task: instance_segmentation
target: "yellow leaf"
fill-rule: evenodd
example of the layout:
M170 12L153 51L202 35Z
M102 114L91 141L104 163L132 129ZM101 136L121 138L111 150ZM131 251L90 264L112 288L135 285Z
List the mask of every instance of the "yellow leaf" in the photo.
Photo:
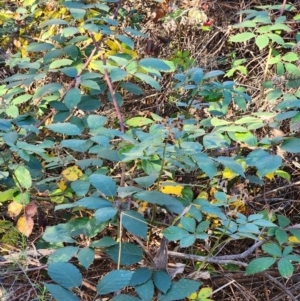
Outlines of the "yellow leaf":
M62 174L63 178L68 181L75 181L79 179L83 174L81 170L76 165L74 166L68 167L67 169L63 170L61 174Z
M94 36L95 41L97 42L101 39L103 35L100 33L95 33Z
M288 239L289 242L295 244L300 244L300 240L295 236L290 236Z
M199 291L198 295L198 299L201 300L209 300L211 299L206 299L210 297L212 293L212 289L209 287L205 287L207 288L203 288Z
M139 204L138 212L143 215L143 214L146 210L148 207L148 202L140 201L138 202Z
M246 206L244 201L240 200L237 200L235 201L229 204L231 205L229 207L231 210L236 209L238 209L236 210L240 213L245 213L246 211Z
M108 39L106 42L106 44L111 50L118 51L120 48L121 50L121 46L120 43L115 40Z
M65 191L67 187L65 182L62 178L58 183L58 186L61 191Z
M197 293L196 292L192 293L189 297L188 295L188 299L192 300L196 300L197 298Z
M18 220L16 227L17 227L18 231L19 231L24 235L28 237L32 232L34 224L33 219L29 216L22 215Z
M165 194L169 194L178 196L182 196L182 191L184 187L181 185L179 185L172 181L164 181L166 182L162 182L160 187L160 191Z
M20 40L18 40L14 39L13 42L14 45L18 48L22 47L21 46L21 44Z
M232 170L227 167L225 167L222 173L223 180L224 179L230 179L228 180L232 179L238 175L232 171Z
M9 217L15 219L21 212L23 208L23 205L21 203L15 202L14 201L12 202L8 205L8 213Z
M209 197L207 192L203 191L199 193L197 197L199 199L208 199L208 197Z
M275 175L275 172L272 172L267 174L264 176L270 180L273 180Z

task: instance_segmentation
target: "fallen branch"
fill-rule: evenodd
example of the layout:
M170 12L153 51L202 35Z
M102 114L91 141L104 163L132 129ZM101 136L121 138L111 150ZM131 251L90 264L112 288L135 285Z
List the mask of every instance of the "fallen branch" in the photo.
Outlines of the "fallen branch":
M195 261L200 261L209 263L224 264L233 264L246 267L248 264L237 260L245 259L246 258L254 251L259 247L266 241L264 240L257 242L248 249L242 253L233 255L215 256L211 257L207 256L201 256L190 254L186 254L172 251L168 251L168 255L172 257L180 258L185 259L189 259Z

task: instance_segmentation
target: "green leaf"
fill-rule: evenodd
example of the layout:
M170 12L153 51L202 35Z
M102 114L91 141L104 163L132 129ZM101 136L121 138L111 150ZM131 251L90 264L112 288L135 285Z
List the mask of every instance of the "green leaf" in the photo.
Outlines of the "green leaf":
M140 298L144 301L152 301L153 299L154 292L154 288L153 281L150 279L145 283L141 285L135 287L135 289Z
M145 38L149 37L147 35L138 30L136 30L131 27L126 27L124 30L135 36L140 36Z
M291 230L289 230L291 234L292 232L292 236L293 234L299 241L300 239L300 229L290 229Z
M134 48L134 41L130 38L128 36L120 35L116 35L116 38L127 46L132 49Z
M87 194L89 190L90 186L90 183L82 180L77 180L72 182L71 183L71 188L73 189L77 196L83 196Z
M277 170L275 173L275 174L284 179L287 181L290 181L291 179L291 175L288 173L282 170Z
M6 131L10 130L12 125L10 121L9 120L1 119L0 120L0 130L2 131Z
M152 68L161 71L168 71L170 70L170 66L168 65L163 61L159 59L155 58L145 58L140 60L139 65L142 67L148 68Z
M82 282L82 276L80 272L75 266L70 263L62 262L53 262L55 263L50 263L48 266L48 273L52 280L53 280L57 283L66 288L69 289L80 286Z
M115 82L123 80L128 74L126 71L119 68L115 68L113 69L109 72L109 76L110 76L112 82Z
M210 121L212 126L219 126L231 124L233 122L231 122L217 118L218 117L213 117Z
M132 210L122 211L122 217L121 222L122 220L122 226L128 231L133 234L141 237L146 240L147 238L147 232L148 228L147 223L143 216L137 212Z
M255 42L259 49L261 50L265 48L267 45L268 47L269 41L269 39L267 35L259 35L257 36L256 37Z
M91 129L97 129L103 126L107 120L107 117L96 115L94 115L90 114L92 115L88 115L86 119L87 126ZM94 136L93 138L95 138Z
M181 226L188 231L192 233L196 232L195 231L196 226L196 222L194 218L187 217L183 216L182 218L181 216L180 222L180 226Z
M81 93L80 89L76 88L71 88L64 97L63 102L68 108L71 112L74 109L81 100Z
M92 263L93 263L95 255L95 251L92 249L88 247L81 249L78 253L78 259L81 265L83 265L87 270Z
M52 83L44 85L37 89L33 97L34 100L38 98L40 98L44 96L49 94L56 93L62 88L62 85L57 83Z
M144 93L142 89L137 85L133 83L127 82L122 82L120 86L122 88L135 95L143 95Z
M99 240L95 241L93 241L90 245L91 247L98 248L103 248L110 247L117 244L117 242L113 239L111 237L105 236Z
M60 19L52 19L48 20L40 24L41 27L44 27L50 25L68 25L68 22L64 20Z
M55 211L63 209L66 209L76 207L82 207L93 210L94 209L98 209L108 207L112 207L112 203L109 201L100 197L85 197L76 202L72 203L59 205L55 207Z
M13 199L13 195L14 196L16 192L19 192L19 188L12 188L10 189L9 189L5 191L0 192L0 203ZM2 172L1 172L2 174L4 173Z
M70 11L71 15L75 18L73 19L80 20L83 18L84 18L85 14L86 14L86 10L85 9L75 8L70 8Z
M126 123L128 126L137 127L141 127L147 125L148 125L154 122L153 120L145 117L133 117L126 121Z
M244 177L245 177L244 170L242 166L233 159L229 157L219 156L216 160L226 167L227 167L235 173Z
M44 284L47 289L55 299L57 301L80 301L80 300L72 291L64 289L64 288L58 285L45 283L46 284Z
M152 77L146 74L137 72L138 73L134 73L134 76L140 79L146 83L147 84L159 91L161 90L161 88L158 82Z
M156 204L161 206L165 206L169 211L180 214L181 213L182 213L184 208L182 204L175 198L169 195L164 194L157 191L144 191L134 194L134 198L151 203L152 204Z
M284 39L279 35L277 34L271 33L267 33L266 36L267 36L274 42L275 42L280 45L284 45L285 43Z
M76 240L72 239L70 235L71 229L69 224L59 224L51 227L47 227L44 233L43 238L46 242L50 242L54 243L61 242L65 242L74 243L75 241Z
M275 236L280 245L282 245L282 244L287 242L288 238L288 236L285 230L284 230L280 228L278 228L277 230L276 228L275 235Z
M134 244L130 243L122 243L121 246L121 251L120 264L123 265L130 265L138 263L142 258L143 256L143 250ZM119 244L118 244L109 248L105 251L111 258L114 262L118 263L119 261Z
M25 102L26 102L32 98L32 95L28 94L24 94L22 95L21 95L15 98L12 103L15 105L21 104Z
M283 215L277 215L278 223L281 228L285 228L286 227L291 223L290 219Z
M298 56L297 54L293 52L290 52L288 53L283 56L282 55L282 60L289 62L293 62L298 60Z
M300 151L300 138L287 138L283 143L281 146L281 149L288 152L293 153L299 153Z
M55 69L65 66L71 65L73 62L73 60L67 59L59 59L61 60L56 60L49 65L50 70L51 69Z
M186 298L194 292L198 290L201 284L201 282L193 281L195 280L184 279L180 279L180 280L172 284L170 290L168 291L166 295L159 295L158 300L161 301L170 301L182 299Z
M70 135L78 135L81 131L79 127L77 125L69 123L61 123L57 122L59 123L51 124L47 126L46 127L53 131L61 134Z
M280 167L282 163L282 159L281 157L276 155L272 155L261 149L258 149L253 151L246 157L246 161L247 165L254 166L258 169L259 175L261 177L262 177L269 173L274 172Z
M224 136L219 133L216 133L212 132L214 133L209 133L204 136L203 140L203 144L207 149L224 148L228 148L229 146L228 142L225 140Z
M291 28L288 26L282 23L276 23L278 24L271 25L269 28L270 32L272 30L276 31L279 30L283 30L289 32L291 31Z
M243 33L237 34L231 37L230 37L229 41L234 42L244 42L249 40L254 37L255 37L255 34L254 34L250 32L245 32Z
M152 272L149 268L145 267L143 267L135 270L130 282L129 286L133 286L140 285L146 282L150 279Z
M180 240L180 247L182 248L186 248L191 246L195 243L196 237L194 234L189 234L187 235Z
M27 51L30 52L38 52L50 50L55 47L53 46L55 45L48 43L42 43L32 42L34 43L30 43L26 48Z
M89 176L90 183L98 190L105 195L109 197L112 197L116 195L117 191L117 186L114 180L107 176L99 174L93 174Z
M199 168L203 170L209 177L211 179L216 175L218 170L217 171L216 163L204 153L200 153L192 155L192 157L196 162Z
M297 114L293 117L291 118L290 123L290 131L297 132L299 132L300 130L300 113Z
M77 254L79 248L77 247L72 246L68 246L55 250L48 258L48 259L47 263L60 262L67 262L73 257Z
M290 254L292 255L290 256L292 256L292 259L295 255L297 257L296 260L297 261L299 261L300 259L300 257L296 255L291 254L292 252L293 252L293 246L289 245L290 246L285 247L282 253L283 256L286 256ZM287 258L285 258L290 260L289 258L291 258L291 257ZM294 261L293 259L292 260Z
M92 80L82 80L84 81L80 82L80 85L84 87L96 90L101 90L100 86L99 85L96 81Z
M170 226L163 230L163 234L168 240L173 241L180 240L189 234L188 231L182 228L175 226Z
M171 285L171 278L169 275L169 274L162 270L158 271L154 271L153 276L153 280L155 285L159 290L165 294L166 294L169 289Z
M117 213L119 211L115 208L109 207L105 207L100 209L99 208L96 212L95 210L94 216L98 223L103 223L103 222L111 220Z
M69 37L74 35L79 32L79 29L76 27L66 27L68 28L64 28L62 31L62 35L65 37Z
M133 271L121 270L114 270L105 275L98 283L97 286L97 291L99 295L104 295L109 293L116 292L120 290L129 285L131 279L133 275Z
M14 172L14 176L16 180L16 183L19 187L19 185L24 188L28 189L31 188L32 184L32 181L30 173L27 168L21 165L17 167L17 168Z
M293 274L294 272L294 268L293 264L289 260L285 258L281 258L278 263L278 267L279 273L280 273L282 277L286 278L290 278Z
M255 259L250 262L246 269L246 275L250 275L265 271L275 263L276 259L272 257L264 257L256 259Z
M263 245L262 248L265 252L275 257L280 257L282 256L282 252L280 247L277 244L273 243L267 243Z
M74 151L81 152L85 152L94 144L90 141L83 140L77 139L66 139L61 142L61 146L65 148L69 148L73 150Z

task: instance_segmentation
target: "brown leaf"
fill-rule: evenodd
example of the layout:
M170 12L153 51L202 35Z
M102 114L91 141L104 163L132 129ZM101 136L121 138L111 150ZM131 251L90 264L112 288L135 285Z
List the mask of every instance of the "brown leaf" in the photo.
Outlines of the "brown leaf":
M23 208L23 205L20 203L14 201L12 202L8 205L8 214L10 218L15 219L18 217L21 212Z
M18 220L17 224L16 226L19 231L24 235L28 237L29 237L32 232L34 224L34 222L32 218L30 216L22 215Z
M27 205L25 207L25 214L30 217L33 217L37 212L37 206L35 202L33 201L32 201Z

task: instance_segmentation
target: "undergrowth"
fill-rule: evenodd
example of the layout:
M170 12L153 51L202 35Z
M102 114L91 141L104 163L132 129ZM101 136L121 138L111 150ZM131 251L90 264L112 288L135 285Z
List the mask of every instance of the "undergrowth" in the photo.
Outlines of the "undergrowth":
M283 212L272 210L268 203L266 187L279 179L287 188L293 179L291 172L294 161L290 163L289 154L300 153L300 113L299 70L300 36L297 31L299 18L292 4L257 6L241 12L244 21L232 26L227 43L267 52L257 98L253 101L245 88L232 80L242 74L247 78L249 58L232 56L232 65L225 70L207 70L197 64L190 51L178 48L167 59L157 58L161 45L142 29L141 22L147 17L129 1L26 1L13 3L1 10L0 46L5 50L1 57L12 74L2 79L0 118L0 177L2 210L5 214L0 222L1 248L5 278L11 279L9 265L14 265L15 248L22 248L19 265L28 264L22 269L25 279L34 270L40 272L38 281L30 280L32 298L46 301L46 289L57 301L84 300L85 290L90 295L113 300L152 300L169 301L187 298L200 301L213 300L215 292L203 282L215 274L219 266L226 270L243 271L247 276L275 268L283 278L290 279L300 258L294 247L300 240L299 227ZM155 20L163 23L170 33L175 30L214 31L205 7L184 7L174 7ZM140 101L145 97L145 90L163 97L163 106L173 108L169 117L159 110L131 111L133 100ZM104 267L91 284L84 280L101 259ZM261 198L267 205L261 210L256 210L253 204ZM240 240L245 244L240 254L233 251L234 247ZM141 53L135 46L146 40L145 54ZM161 85L167 77L169 90L165 95ZM162 43L169 43L171 49L178 43L161 37ZM21 246L20 241L26 237L29 241ZM221 252L225 248L231 252Z

